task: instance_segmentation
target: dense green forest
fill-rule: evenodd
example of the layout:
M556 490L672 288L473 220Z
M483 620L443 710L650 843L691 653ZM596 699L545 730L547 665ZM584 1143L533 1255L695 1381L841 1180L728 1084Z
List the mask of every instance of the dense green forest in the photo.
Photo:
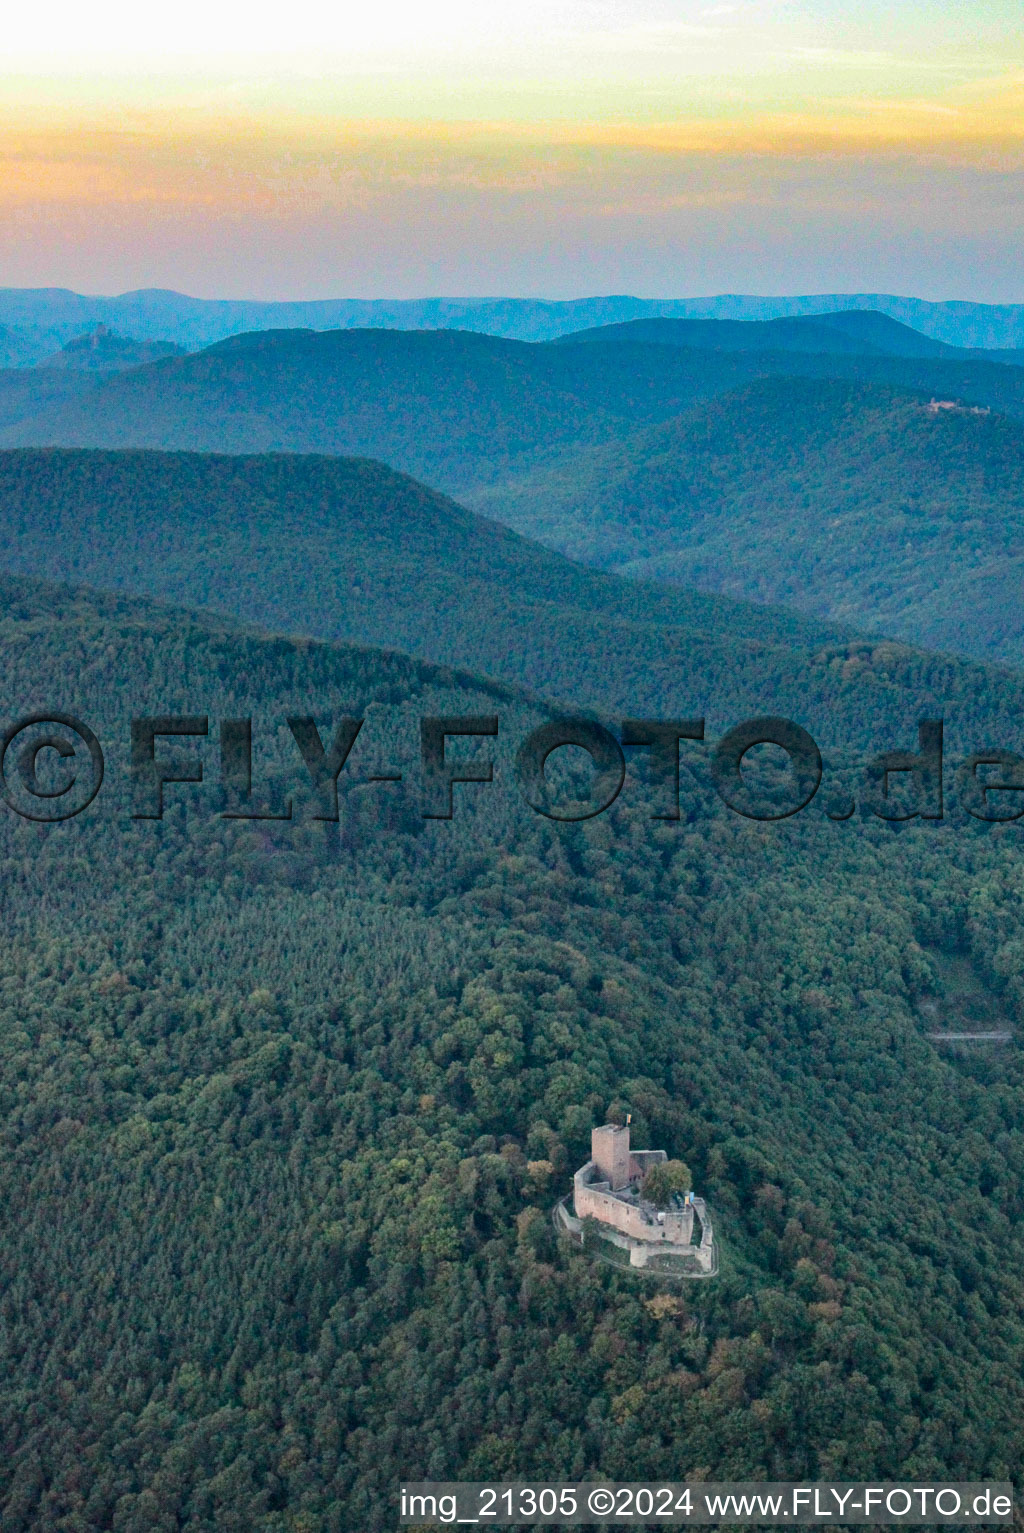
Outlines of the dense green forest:
M239 452L276 450L368 454L441 487L494 477L513 465L576 443L606 440L622 432L623 424L665 419L716 389L714 359L667 348L607 348L607 356L588 348L537 346L460 331L273 331L235 337L198 354L159 363L102 382L79 399L1 433L4 443L157 447ZM727 387L736 369L734 359L723 357L716 372Z
M194 607L211 608L278 631L383 645L527 685L550 698L654 716L706 715L718 724L773 711L799 720L823 744L851 747L913 740L918 718L937 715L963 749L1012 740L1019 724L1020 682L991 668L960 663L787 612L586 569L477 515L377 463L310 456L223 457L191 454L13 451L0 454L0 564L10 571L154 595Z
M1019 664L1024 660L1024 616L1020 601L1024 562L1024 422L966 407L934 407L927 395L848 381L762 379L616 445L588 449L563 462L474 497L474 506L573 556L608 568L793 607L821 617L879 630L919 644Z
M688 777L680 823L652 821L641 768L608 814L563 825L529 812L510 781L514 749L547 708L523 692L391 653L248 632L223 620L6 577L0 580L0 717L59 706L93 725L107 749L107 783L77 820L43 827L0 812L3 1265L0 1501L4 1528L345 1533L394 1527L398 1478L532 1473L636 1477L1016 1476L1024 1453L1024 1084L1018 1047L954 1057L925 1036L955 955L1011 1026L1020 1024L1024 941L1018 825L833 823L818 811L766 826L726 812L702 776ZM716 1280L663 1294L556 1241L548 1214L599 1121L630 1111L638 1139L688 1163L715 1216L723 1266ZM301 763L282 720L291 713L367 719L342 778L339 823L311 823L297 791L293 823L228 821L219 816L215 738L219 719L254 715L258 781L270 797L296 786ZM132 821L126 780L130 716L209 713L205 784L170 787L163 821ZM459 788L452 822L420 817L417 720L425 713L498 715L494 784ZM976 666L949 683L982 729L990 706L1020 726L1020 679ZM847 673L870 737L874 675L868 663ZM383 769L403 772L401 784L367 781Z
M233 337L194 355L159 362L100 382L80 396L8 423L0 415L0 445L127 446L240 453L283 451L372 456L462 499L553 462L571 466L581 448L622 439L760 377L839 378L911 389L984 406L1024 420L1024 369L988 361L890 355L716 350L614 340L530 344L467 332L352 330L331 332L273 331Z

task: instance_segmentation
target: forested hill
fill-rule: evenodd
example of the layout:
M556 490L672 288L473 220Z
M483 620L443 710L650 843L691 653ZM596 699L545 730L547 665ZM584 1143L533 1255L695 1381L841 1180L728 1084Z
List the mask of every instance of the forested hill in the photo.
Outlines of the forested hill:
M162 362L101 383L73 406L47 413L6 433L11 443L149 447L240 452L276 450L366 454L442 487L504 472L511 463L576 442L605 440L621 431L623 422L662 420L708 392L691 358L654 347L637 358L623 349L595 368L588 352L535 346L458 331L400 332L382 331L276 331L237 337L194 356ZM732 368L727 360L721 381L731 383Z
M526 470L561 460L570 464L582 447L616 441L762 376L840 377L913 389L988 407L1024 419L1024 368L982 361L904 356L713 350L618 342L536 345L456 331L408 332L378 331L268 332L233 338L196 355L170 359L99 382L78 397L0 421L0 443L9 445L128 446L241 453L275 451L370 455L456 496L515 480Z
M823 743L856 746L913 739L918 718L942 715L963 749L1016 734L1021 691L1017 678L852 633L786 611L598 572L575 564L373 462L301 456L234 458L202 455L28 450L0 453L0 569L150 595L219 611L274 630L396 647L435 661L473 668L566 702L649 716L702 715L718 722L774 711L800 720Z
M816 616L896 635L910 642L1020 665L1024 662L1024 422L919 394L839 381L762 379L617 446L580 454L571 462L476 497L476 506L581 559L611 568L767 602L787 603Z
M564 337L561 344L616 342L651 343L712 350L769 352L794 351L871 356L892 355L970 359L974 353L931 338L877 311L851 311L841 313L786 317L762 321L683 318L646 318L600 326ZM1017 353L989 353L990 360L1009 360Z
M838 355L893 356L955 360L985 360L1017 365L1024 361L1024 349L983 349L960 347L935 339L881 312L869 310L849 311L785 317L762 321L701 318L646 318L594 327L560 338L563 345L606 343L657 344L703 350L775 353L790 351Z
M488 1478L537 1465L558 1478L1013 1478L1024 1459L1024 1084L1018 1047L957 1060L928 1040L925 1018L954 1005L943 955L955 952L1012 1027L1022 1014L1018 828L831 823L819 813L760 827L724 811L702 779L688 782L680 824L656 823L636 781L605 816L572 826L531 814L510 783L510 754L544 712L526 696L392 655L243 632L220 620L0 579L0 718L58 705L94 725L107 750L108 781L80 818L48 828L0 811L0 1205L5 1209L0 1324L0 1520L6 1533L83 1528L346 1532L393 1529L399 1478ZM637 1139L686 1160L714 1215L723 1263L714 1281L663 1294L555 1242L549 1214L600 1121L629 1112ZM279 801L301 766L283 714L367 719L342 777L339 824L224 821L216 795L218 721L254 715L257 787ZM452 822L423 821L416 786L419 716L496 713L495 783L459 789ZM212 739L166 742L207 762L207 784L169 786L163 822L128 819L127 721L134 712L209 713ZM368 782L380 770L403 770L403 783Z

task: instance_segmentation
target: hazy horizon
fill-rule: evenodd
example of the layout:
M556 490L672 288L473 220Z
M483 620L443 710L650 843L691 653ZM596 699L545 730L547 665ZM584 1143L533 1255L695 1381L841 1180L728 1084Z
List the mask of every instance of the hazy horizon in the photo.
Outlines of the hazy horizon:
M154 285L211 297L229 290L255 300L338 295L677 294L872 291L989 302L1024 301L1020 259L1024 162L1024 14L1012 0L995 0L958 15L937 0L872 1L853 14L833 0L669 4L667 0L532 0L511 12L491 1L445 0L428 12L401 0L369 12L299 0L290 9L182 0L173 18L105 0L85 12L62 0L54 7L11 18L0 75L0 283L111 294Z
M120 290L86 290L63 284L0 284L0 294L64 293L88 300L109 301L147 294L164 294L204 303L303 305L338 303L397 304L450 303L454 304L525 303L559 305L620 300L662 303L700 303L728 299L768 303L801 300L878 297L916 301L931 304L965 304L999 308L1024 306L1024 287L1020 297L982 298L959 291L936 293L874 289L864 286L843 288L836 286L814 290L709 289L701 292L665 291L568 289L559 292L465 291L355 292L330 290L323 293L284 290L263 296L252 292L198 291L169 285L143 282Z

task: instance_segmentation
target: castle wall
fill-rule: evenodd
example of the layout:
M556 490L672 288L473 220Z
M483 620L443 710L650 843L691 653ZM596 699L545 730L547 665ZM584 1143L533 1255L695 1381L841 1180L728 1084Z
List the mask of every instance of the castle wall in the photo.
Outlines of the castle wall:
M696 1264L697 1270L677 1274L686 1277L712 1276L718 1269L717 1251L714 1245L710 1225L706 1219L706 1212L697 1214L704 1220L702 1238L699 1245L690 1243L682 1247L646 1240L640 1241L607 1226L602 1226L602 1239L628 1252L630 1265L641 1270L655 1265L659 1276L671 1277L675 1269L661 1265L666 1257L670 1259L677 1254ZM555 1208L556 1223L579 1239L583 1236L584 1226L568 1210L562 1201Z
M631 1152L629 1126L604 1125L591 1131L592 1158L574 1175L574 1207L577 1218L592 1218L635 1241L641 1241L653 1249L664 1245L689 1246L693 1239L694 1205L666 1210L659 1218L651 1209L626 1200L620 1195L640 1183L651 1166L666 1161L665 1150ZM710 1228L706 1221L701 1202L702 1247L710 1243Z
M641 1208L612 1195L607 1181L592 1181L589 1177L600 1170L591 1161L574 1176L574 1207L578 1218L593 1217L638 1240L689 1244L692 1235L693 1215L691 1208L667 1211L663 1222L651 1217Z
M666 1211L663 1228L667 1239L677 1242L689 1244L692 1239L693 1229L693 1210L691 1206L684 1209L674 1209Z
M636 1238L648 1239L654 1228L643 1219L639 1210L593 1185L576 1186L574 1201L577 1217L584 1218L590 1216Z

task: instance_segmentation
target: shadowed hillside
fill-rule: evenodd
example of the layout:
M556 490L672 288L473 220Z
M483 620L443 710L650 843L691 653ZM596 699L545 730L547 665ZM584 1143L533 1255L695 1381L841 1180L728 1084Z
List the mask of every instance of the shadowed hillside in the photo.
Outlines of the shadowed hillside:
M182 454L22 451L0 453L0 569L157 596L226 613L276 630L396 647L436 661L479 669L566 701L656 715L777 712L798 718L822 740L850 744L914 732L920 708L947 716L954 731L965 707L973 720L989 706L1003 731L1016 728L995 673L869 639L786 611L604 573L575 564L373 462L300 456L237 458Z
M868 311L830 315L796 316L757 321L719 319L647 318L597 327L564 337L561 344L596 343L660 344L712 351L803 352L873 356L887 354L925 357L969 355L921 334L881 314Z

